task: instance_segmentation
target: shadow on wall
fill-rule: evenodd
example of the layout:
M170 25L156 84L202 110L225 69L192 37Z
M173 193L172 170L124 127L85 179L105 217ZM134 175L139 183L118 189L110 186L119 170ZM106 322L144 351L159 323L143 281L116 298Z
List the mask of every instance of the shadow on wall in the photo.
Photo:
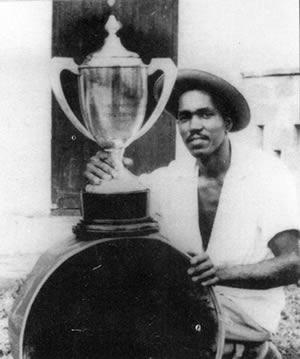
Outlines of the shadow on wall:
M234 136L237 140L251 145L273 154L281 159L288 167L295 176L297 185L300 204L300 128L299 85L300 71L274 71L263 74L243 74L243 78L241 84L241 89L248 101L251 109L252 118L248 128Z

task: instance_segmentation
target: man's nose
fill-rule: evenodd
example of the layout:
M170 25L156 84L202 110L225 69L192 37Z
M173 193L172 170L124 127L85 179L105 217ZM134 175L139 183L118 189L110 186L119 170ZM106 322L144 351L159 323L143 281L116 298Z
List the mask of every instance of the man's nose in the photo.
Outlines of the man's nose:
M193 129L202 129L204 126L203 119L196 114L193 114L191 119L190 122L190 128Z

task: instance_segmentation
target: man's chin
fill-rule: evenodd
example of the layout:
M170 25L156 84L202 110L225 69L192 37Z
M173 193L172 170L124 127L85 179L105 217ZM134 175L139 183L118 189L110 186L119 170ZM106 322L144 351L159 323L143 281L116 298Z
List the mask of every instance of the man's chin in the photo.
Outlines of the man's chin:
M188 149L192 156L196 157L197 158L203 156L207 156L211 154L212 152L210 148L208 147L194 147L192 148L188 148Z

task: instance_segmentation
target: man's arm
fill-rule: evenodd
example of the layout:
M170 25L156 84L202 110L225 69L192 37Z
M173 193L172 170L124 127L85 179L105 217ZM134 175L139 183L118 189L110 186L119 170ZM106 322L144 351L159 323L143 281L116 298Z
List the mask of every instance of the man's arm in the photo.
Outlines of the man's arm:
M296 283L300 277L299 233L295 229L278 233L268 244L275 256L274 258L262 261L255 264L240 265L229 267L215 267L206 254L197 255L190 253L194 256L191 259L191 267L187 272L192 276L192 280L200 283L205 286L214 284L251 289L266 289Z

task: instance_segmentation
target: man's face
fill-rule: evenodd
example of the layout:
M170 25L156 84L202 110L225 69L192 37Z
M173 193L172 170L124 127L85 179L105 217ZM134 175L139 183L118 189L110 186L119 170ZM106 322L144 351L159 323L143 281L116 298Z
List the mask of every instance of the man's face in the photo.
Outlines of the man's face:
M180 133L185 144L194 157L208 156L218 149L226 136L226 128L224 119L213 103L211 97L208 93L198 90L193 90L183 93L179 99L179 103L177 120Z

